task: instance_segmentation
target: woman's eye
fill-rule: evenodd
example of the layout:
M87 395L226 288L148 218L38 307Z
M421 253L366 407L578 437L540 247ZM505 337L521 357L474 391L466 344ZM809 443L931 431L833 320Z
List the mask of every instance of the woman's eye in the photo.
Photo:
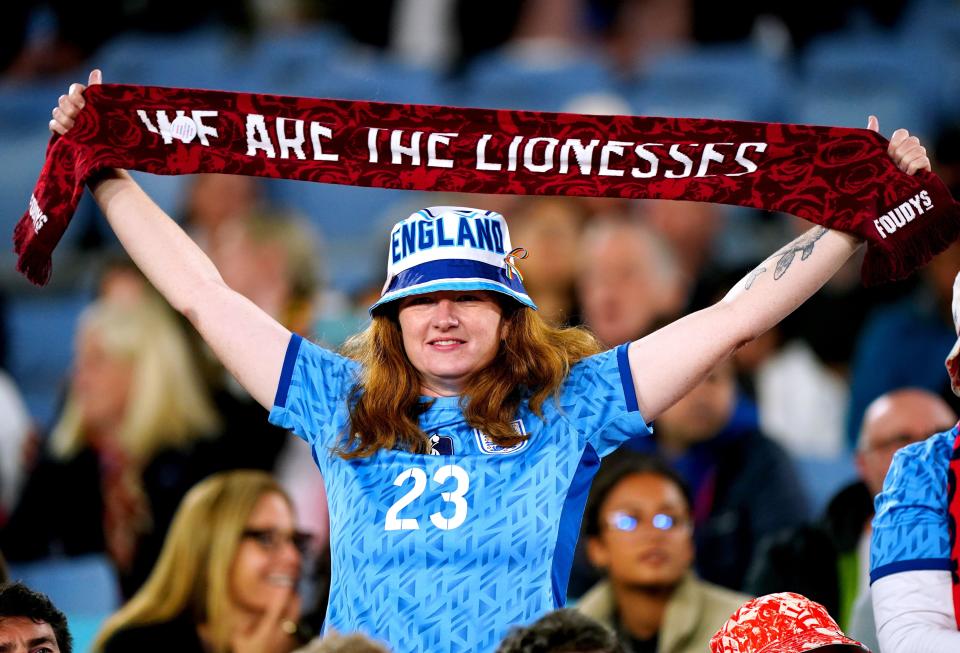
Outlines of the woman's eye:
M471 302L480 301L479 296L470 294L465 294L457 296L457 301L462 302Z

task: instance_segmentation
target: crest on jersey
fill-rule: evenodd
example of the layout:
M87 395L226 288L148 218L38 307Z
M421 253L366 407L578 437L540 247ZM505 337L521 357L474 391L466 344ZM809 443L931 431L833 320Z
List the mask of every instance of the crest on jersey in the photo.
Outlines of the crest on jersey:
M504 447L494 442L492 438L478 429L474 429L473 432L477 440L478 445L483 453L492 455L499 454L511 454L519 451L526 447L529 442L529 438L515 445L508 447ZM527 434L525 427L521 419L511 421L511 425L518 434L523 435Z
M430 455L440 455L449 456L454 454L453 439L447 436L442 436L438 434L434 434L430 439L431 447Z

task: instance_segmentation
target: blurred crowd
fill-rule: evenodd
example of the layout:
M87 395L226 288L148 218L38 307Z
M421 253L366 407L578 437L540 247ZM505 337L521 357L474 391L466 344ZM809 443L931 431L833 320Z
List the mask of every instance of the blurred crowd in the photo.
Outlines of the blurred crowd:
M19 318L16 307L43 300L7 275L0 310L5 330L0 342L0 550L14 571L28 574L60 560L99 560L109 570L116 614L95 624L102 650L129 650L156 635L147 628L133 629L148 613L181 622L185 638L201 613L219 650L291 650L320 632L329 580L328 529L323 486L305 443L267 422L265 413L217 362L185 321L169 308L93 219L75 226L76 266L66 253L56 291L81 299L68 366L38 391L20 334L50 333ZM895 450L955 424L960 407L942 365L955 340L950 310L952 284L960 264L958 243L906 282L863 289L856 259L789 319L747 346L656 421L653 439L633 441L606 463L593 488L569 591L585 613L611 626L630 651L702 651L708 638L748 596L794 590L823 604L842 628L871 641L867 549L874 498ZM285 205L279 186L247 176L201 175L182 179L174 214L215 262L226 282L292 330L334 348L366 322L366 309L379 294L386 253L325 228L330 222L351 221L381 237L380 218L399 219L421 204L470 205L502 212L510 224L513 243L531 252L520 264L525 286L545 317L555 324L585 324L609 347L634 339L716 300L768 251L798 235L808 224L792 217L689 202L498 196L396 196L382 206L318 222L309 207ZM957 3L841 0L795 3L719 3L696 0L528 0L524 2L395 1L163 2L112 0L104 3L24 2L7 7L0 44L1 96L97 64L109 74L125 62L100 59L112 42L136 32L176 39L199 28L225 30L239 41L307 27L335 31L357 49L411 65L429 65L454 84L492 53L590 51L601 55L620 79L676 49L748 43L774 57L796 62L818 39L839 33L891 34L922 6L960 15ZM925 123L935 171L960 198L960 127L940 117ZM628 515L662 518L663 545L636 557L624 533L648 526ZM632 104L612 94L566 105L573 110L630 111ZM261 614L264 591L296 594L289 615ZM65 349L60 335L28 345L35 348ZM268 617L286 626L255 640ZM362 271L352 276L337 269L353 263ZM24 208L31 188L18 189ZM225 596L231 582L241 596ZM41 130L49 116L35 116Z

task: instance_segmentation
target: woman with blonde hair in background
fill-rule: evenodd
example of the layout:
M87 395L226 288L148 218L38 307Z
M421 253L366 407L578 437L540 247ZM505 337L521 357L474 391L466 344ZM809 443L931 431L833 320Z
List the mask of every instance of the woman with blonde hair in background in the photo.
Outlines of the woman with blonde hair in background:
M309 535L296 530L294 513L289 497L268 473L253 470L240 470L215 474L190 490L177 511L156 566L142 588L117 613L107 620L93 648L104 653L124 651L166 650L184 653L244 653L285 653L298 647L299 598L296 588L301 568L302 552L309 542Z
M75 358L64 408L37 467L32 471L18 505L0 539L5 554L13 561L39 559L58 551L69 555L107 553L116 567L125 596L132 594L150 571L179 500L192 485L222 465L208 437L216 433L220 423L193 362L181 327L176 323L174 314L158 299L147 297L138 302L96 301L85 310L78 323Z

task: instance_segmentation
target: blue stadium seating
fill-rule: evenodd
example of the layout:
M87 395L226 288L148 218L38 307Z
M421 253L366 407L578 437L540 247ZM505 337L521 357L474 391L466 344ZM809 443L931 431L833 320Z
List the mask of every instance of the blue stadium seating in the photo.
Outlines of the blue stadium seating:
M662 115L685 117L772 121L782 117L779 102L789 81L789 76L778 62L761 54L751 44L739 44L680 49L667 52L640 66L636 72L640 80L629 97L637 112L643 115Z
M7 81L0 83L0 134L3 138L21 136L26 133L46 132L48 122L59 95L65 93L70 83L79 79L86 80L86 72L77 71L73 76L59 76L55 79L46 79L23 81Z
M42 427L49 427L64 389L66 377L72 361L74 336L77 320L90 298L84 293L56 294L46 291L41 294L12 296L7 304L8 352L9 371L18 384L30 412Z
M454 100L454 104L479 107L551 111L562 111L566 105L580 96L591 94L615 94L619 87L606 61L594 54L566 50L562 51L521 52L514 49L503 48L477 58L468 70L462 91Z
M46 594L57 608L66 614L73 641L73 649L79 653L90 651L95 637L105 619L122 605L119 585L114 568L110 561L104 555L88 555L69 558L54 558L30 563L10 564L10 579L21 581L31 589Z
M81 556L51 558L34 562L9 564L10 578L21 581L32 589L46 594L59 609L67 613L93 615L108 614L119 607L121 599L116 572L113 565L105 555L91 554Z
M242 44L219 30L199 30L194 32L169 36L132 33L122 35L107 42L90 58L91 64L102 68L105 82L200 88L223 89L225 80L236 74L238 54L242 52Z
M832 497L841 489L848 484L856 480L857 474L852 454L846 453L834 459L812 458L799 458L795 459L796 468L810 502L810 515L815 518L821 515Z
M438 72L428 68L411 65L388 58L372 50L344 44L336 35L323 31L318 42L309 42L309 35L295 38L275 46L271 42L254 44L237 80L229 83L230 88L316 98L331 98L425 104L438 104L446 101L445 88Z
M291 208L304 215L316 228L327 244L322 255L330 283L335 287L349 292L363 287L381 277L385 272L386 246L390 225L418 208L436 203L436 197L400 190L358 187L287 180L271 180L266 186L270 199L279 206Z
M874 34L859 37L837 36L825 37L811 43L801 63L803 74L801 82L794 89L790 121L811 124L824 124L855 127L865 127L868 113L878 115L883 133L889 134L894 128L905 127L915 133L931 136L937 118L934 109L937 103L928 101L933 90L929 81L932 76L917 73L931 67L925 49L901 45L896 35Z

